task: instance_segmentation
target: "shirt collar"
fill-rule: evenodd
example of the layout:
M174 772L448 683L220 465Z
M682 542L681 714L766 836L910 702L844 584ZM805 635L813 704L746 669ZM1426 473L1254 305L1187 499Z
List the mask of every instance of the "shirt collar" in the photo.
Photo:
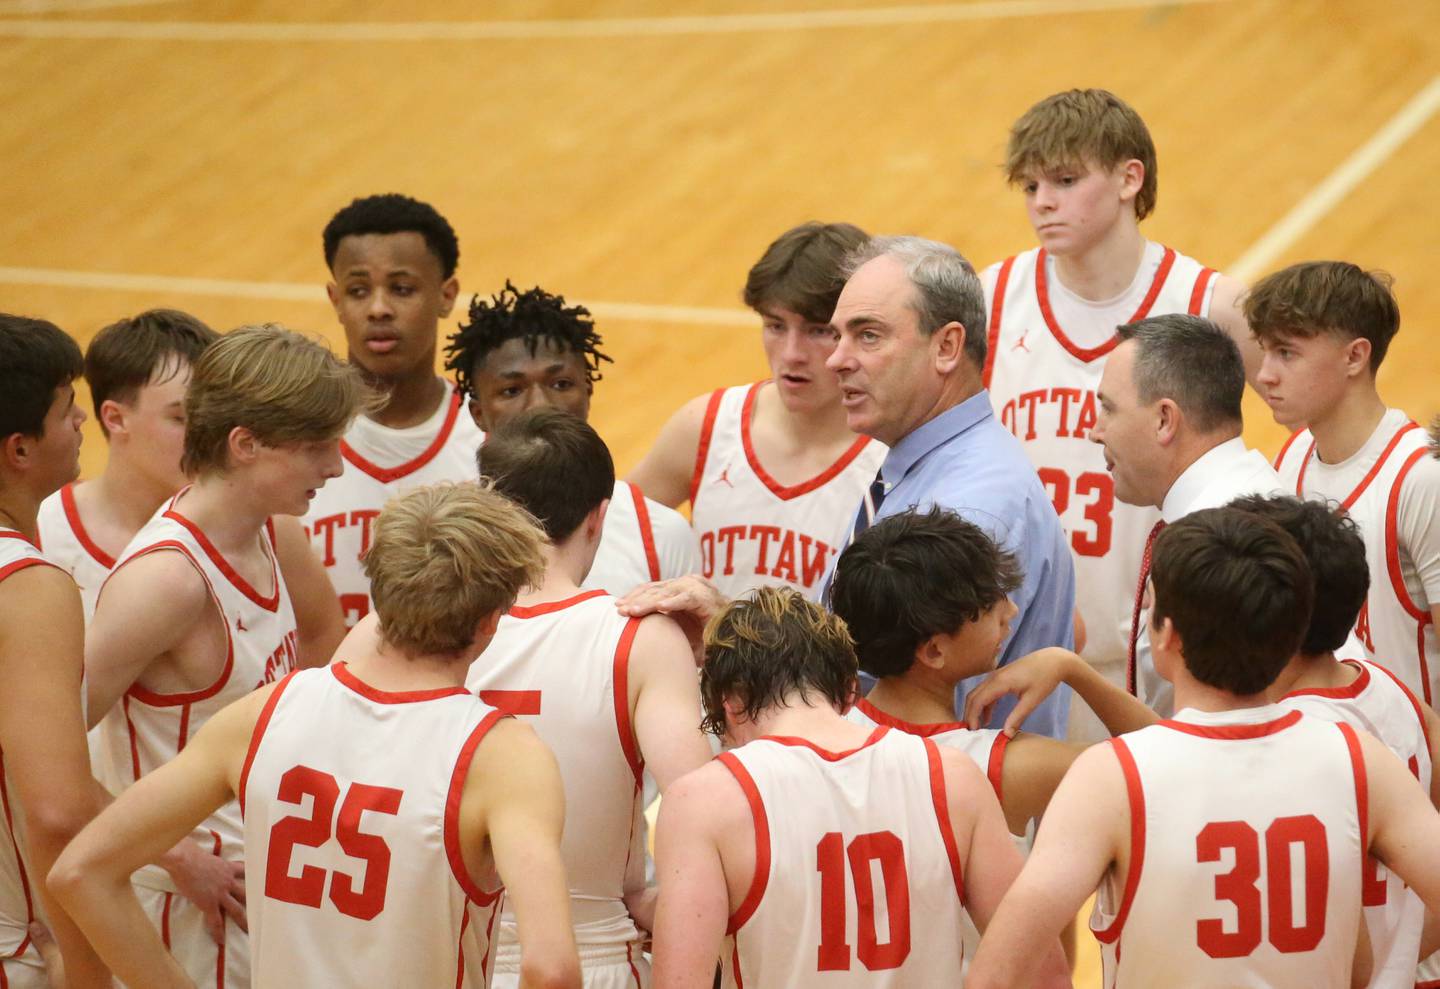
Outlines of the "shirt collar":
M1244 459L1248 452L1242 437L1235 437L1212 448L1194 461L1173 483L1164 498L1161 507L1162 518L1168 523L1172 523L1188 514L1204 490L1210 479L1228 472L1231 467Z
M918 462L935 449L994 415L987 389L982 388L977 394L948 409L914 429L892 446L882 465L881 475L888 489L898 483Z

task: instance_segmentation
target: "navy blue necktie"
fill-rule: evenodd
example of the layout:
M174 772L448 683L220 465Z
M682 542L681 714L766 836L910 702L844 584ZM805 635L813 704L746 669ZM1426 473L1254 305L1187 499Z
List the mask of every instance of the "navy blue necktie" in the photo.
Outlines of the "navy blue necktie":
M883 480L882 473L878 472L869 487L858 510L847 546L862 534L872 523L881 506L886 494L886 486Z

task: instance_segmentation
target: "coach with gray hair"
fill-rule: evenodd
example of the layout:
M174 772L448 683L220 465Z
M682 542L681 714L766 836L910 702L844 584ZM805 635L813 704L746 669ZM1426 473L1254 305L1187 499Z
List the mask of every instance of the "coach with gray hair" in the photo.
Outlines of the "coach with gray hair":
M874 520L915 508L946 507L982 528L1021 563L1025 580L1011 598L1018 610L1002 649L1001 664L1048 646L1074 647L1074 572L1068 543L1053 505L1021 445L996 418L981 377L987 349L985 304L981 285L971 265L952 247L915 237L878 237L859 248L844 267L848 278L831 320L839 341L826 366L838 374L849 426L892 447L855 521L856 535ZM1064 739L1071 700L1068 689L1057 690L1025 721L1025 729ZM1014 702L1008 698L994 714L998 726ZM971 683L958 687L957 708Z
M1282 493L1282 482L1265 457L1245 446L1242 433L1242 399L1246 378L1237 344L1216 324L1198 316L1171 314L1148 318L1118 328L1121 341L1109 357L1100 381L1098 421L1089 438L1104 446L1106 463L1113 475L1115 496L1125 503L1160 508L1161 518L1148 536L1136 585L1126 682L1130 692L1165 717L1174 712L1171 685L1157 675L1150 657L1146 594L1151 544L1164 527L1195 511L1223 506L1239 496Z

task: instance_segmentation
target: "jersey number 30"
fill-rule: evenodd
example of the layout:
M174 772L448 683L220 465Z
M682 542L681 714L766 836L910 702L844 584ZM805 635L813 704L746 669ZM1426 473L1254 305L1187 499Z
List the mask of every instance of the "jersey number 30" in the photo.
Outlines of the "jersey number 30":
M818 971L848 971L851 967L851 947L846 941L847 889L847 859L858 917L856 955L867 970L876 971L898 968L910 954L910 901L903 842L891 831L860 834L846 846L840 832L827 833L817 845L817 869L820 874L821 906L821 938L817 955ZM888 936L885 944L878 941L876 903L872 865L878 862L884 889L884 901L888 918Z
M1261 839L1253 827L1242 821L1213 822L1200 831L1196 840L1198 862L1220 862L1224 851L1233 853L1233 869L1214 878L1216 898L1234 905L1236 928L1227 932L1221 919L1206 919L1197 921L1197 945L1213 959L1248 957L1262 941L1262 914L1268 917L1268 941L1280 953L1295 953L1313 950L1324 937L1329 879L1329 860L1325 827L1314 815L1276 818L1264 832L1265 903L1257 883L1262 873ZM1292 850L1298 845L1301 855L1304 922L1297 923L1293 887Z
M330 874L328 898L341 913L362 920L373 920L384 908L391 856L389 847L381 836L360 832L361 817L366 811L390 815L397 814L404 791L353 782L341 803L339 785L332 775L299 765L282 775L277 797L283 803L300 805L304 796L313 797L310 817L289 816L275 823L271 831L264 889L267 898L320 909L326 886L326 869L306 864L297 875L289 874L294 846L318 848L327 843L333 833L343 852L363 863L364 881L357 891L354 876L336 870ZM340 801L338 819L334 811Z

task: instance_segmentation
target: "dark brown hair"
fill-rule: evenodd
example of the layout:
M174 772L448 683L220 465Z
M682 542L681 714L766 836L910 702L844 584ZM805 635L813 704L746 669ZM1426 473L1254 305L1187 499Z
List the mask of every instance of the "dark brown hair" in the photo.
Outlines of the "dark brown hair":
M742 297L745 304L758 312L765 306L782 306L816 325L829 323L845 281L841 271L842 262L850 252L868 240L868 234L852 224L810 222L787 231L770 244L762 256L749 271Z
M153 309L115 322L101 329L86 349L84 374L90 389L97 422L105 432L100 406L108 400L131 404L145 385L166 380L186 367L192 367L204 350L219 338L219 334L195 317L177 310Z
M614 494L615 480L613 461L607 446L588 422L556 408L544 407L523 412L488 434L478 454L479 472L492 482L496 491L513 500L538 520L551 542L561 543L577 530L589 513Z
M1334 261L1314 261L1293 265L1267 276L1255 284L1243 301L1244 313L1256 338L1267 345L1281 336L1308 338L1329 332L1350 340L1362 338L1371 343L1370 366L1373 373L1385 358L1390 342L1399 331L1400 313L1392 290L1393 278L1383 271L1366 271L1351 263Z
M56 398L57 390L73 381L83 370L83 360L80 349L74 340L52 323L44 320L0 313L0 440L16 434L34 437L43 436L46 417Z

